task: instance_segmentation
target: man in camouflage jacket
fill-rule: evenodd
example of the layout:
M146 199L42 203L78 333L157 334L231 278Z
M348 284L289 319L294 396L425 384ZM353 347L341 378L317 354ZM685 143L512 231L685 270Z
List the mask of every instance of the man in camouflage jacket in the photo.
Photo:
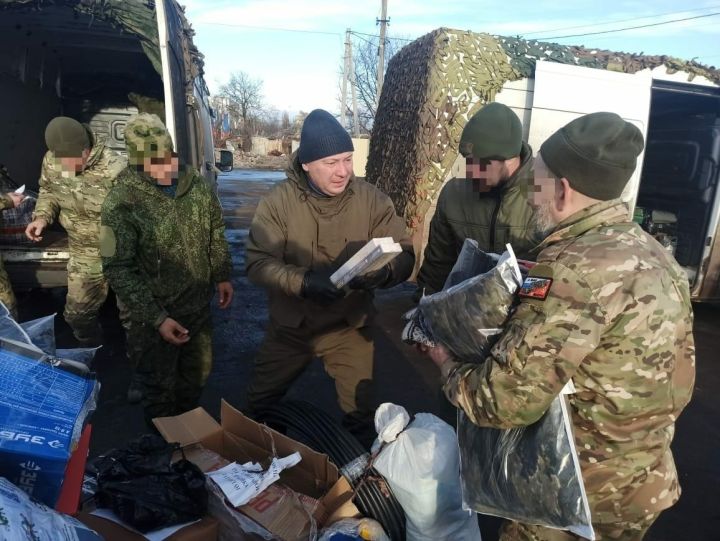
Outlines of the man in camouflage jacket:
M103 275L99 249L100 209L107 194L114 184L116 176L125 166L125 159L107 147L103 139L92 134L85 126L68 117L56 117L48 124L45 134L46 143L49 149L42 162L39 195L33 215L33 221L26 227L26 235L33 241L41 241L43 231L58 219L68 233L70 257L67 270L68 288L64 316L79 341L94 345L102 343L102 335L98 320L98 314L108 295L108 285Z
M18 316L16 298L8 275L5 269L1 258L0 260L0 300L5 306L12 317L17 320ZM24 195L19 194L12 192L8 192L0 197L0 211L17 207L24 200Z
M550 137L541 148L535 164L535 229L544 237L537 260L519 291L519 303L486 361L480 365L457 362L441 346L429 352L445 377L444 390L450 402L463 409L476 425L503 428L525 426L537 422L567 382L572 379L576 392L569 396L575 440L597 540L639 541L661 512L675 503L681 493L670 447L675 421L691 396L695 375L691 304L687 278L670 253L629 219L628 207L618 199L635 166L644 143L639 130L612 113L595 113L576 119ZM557 541L579 539L570 533L514 522L505 527L501 540Z
M164 125L156 115L143 113L129 120L124 131L130 165L118 177L117 183L103 203L100 247L105 275L119 299L127 308L131 322L128 337L128 349L137 362L137 374L144 391L143 404L147 423L155 417L175 415L196 406L211 368L212 358L212 332L209 303L217 286L220 308L227 308L231 302L234 291L230 282L231 264L219 199L196 170L179 168L177 156L172 153L172 141Z

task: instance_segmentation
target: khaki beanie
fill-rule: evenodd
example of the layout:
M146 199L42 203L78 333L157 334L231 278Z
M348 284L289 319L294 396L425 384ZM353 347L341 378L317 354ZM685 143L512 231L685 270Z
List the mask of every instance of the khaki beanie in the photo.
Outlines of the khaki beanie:
M479 159L485 159L506 160L520 155L522 144L522 125L517 115L508 107L500 103L493 102L483 107L469 119L462 132L459 147L461 154Z
M572 188L589 197L600 200L610 200L620 196L627 182L635 170L638 156L644 148L643 136L639 129L616 114L607 112L598 112L585 115L572 121L549 137L540 148L541 157L551 171L561 178L566 178Z
M85 127L79 122L71 118L62 116L52 119L48 124L45 131L45 139L47 147L51 151L58 157L80 157L84 149L89 149L91 145L90 141L90 137Z

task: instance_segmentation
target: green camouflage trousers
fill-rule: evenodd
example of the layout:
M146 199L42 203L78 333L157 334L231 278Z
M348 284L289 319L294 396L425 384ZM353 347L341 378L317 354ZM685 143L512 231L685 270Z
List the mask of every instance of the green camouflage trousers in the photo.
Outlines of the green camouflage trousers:
M134 361L137 361L136 378L142 389L145 420L151 426L151 422L154 417L172 416L196 408L204 386L212 368L212 329L209 310L198 314L174 318L189 331L190 341L181 346L175 346L165 341L153 326L132 322L128 330L128 348Z
M108 283L102 272L102 261L100 257L76 255L71 255L67 266L68 284L68 291L65 306L64 317L78 340L99 340L102 336L101 328L98 322L98 315L108 295Z
M630 522L617 522L610 524L593 524L596 541L641 541L659 515L658 513L647 515ZM568 532L532 525L509 522L504 525L501 531L500 541L583 541L583 538Z
M11 285L9 277L0 259L0 300L6 307L14 319L17 320L18 315L16 298Z

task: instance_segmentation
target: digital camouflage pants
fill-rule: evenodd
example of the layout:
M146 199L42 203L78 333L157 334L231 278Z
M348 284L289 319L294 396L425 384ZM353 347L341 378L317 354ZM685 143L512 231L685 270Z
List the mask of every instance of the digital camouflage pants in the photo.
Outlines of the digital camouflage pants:
M189 331L190 340L181 346L175 346L165 341L154 326L132 322L128 331L128 349L137 362L136 373L137 381L142 389L145 420L151 427L151 422L154 417L173 416L197 407L199 399L212 367L212 329L209 310L197 314L174 318Z
M11 285L9 277L0 259L0 300L6 307L12 317L16 320L18 316L17 309L17 301Z

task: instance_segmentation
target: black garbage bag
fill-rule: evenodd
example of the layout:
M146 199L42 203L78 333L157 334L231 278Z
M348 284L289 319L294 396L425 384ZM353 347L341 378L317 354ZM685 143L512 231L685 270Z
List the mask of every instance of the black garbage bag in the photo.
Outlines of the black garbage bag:
M205 476L199 468L185 459L171 462L172 455L178 448L178 444L168 444L158 435L145 435L133 441L124 449L115 449L96 460L98 490L95 496L98 506L110 508L124 521L142 533L168 526L197 520L206 514L208 499L205 483Z

